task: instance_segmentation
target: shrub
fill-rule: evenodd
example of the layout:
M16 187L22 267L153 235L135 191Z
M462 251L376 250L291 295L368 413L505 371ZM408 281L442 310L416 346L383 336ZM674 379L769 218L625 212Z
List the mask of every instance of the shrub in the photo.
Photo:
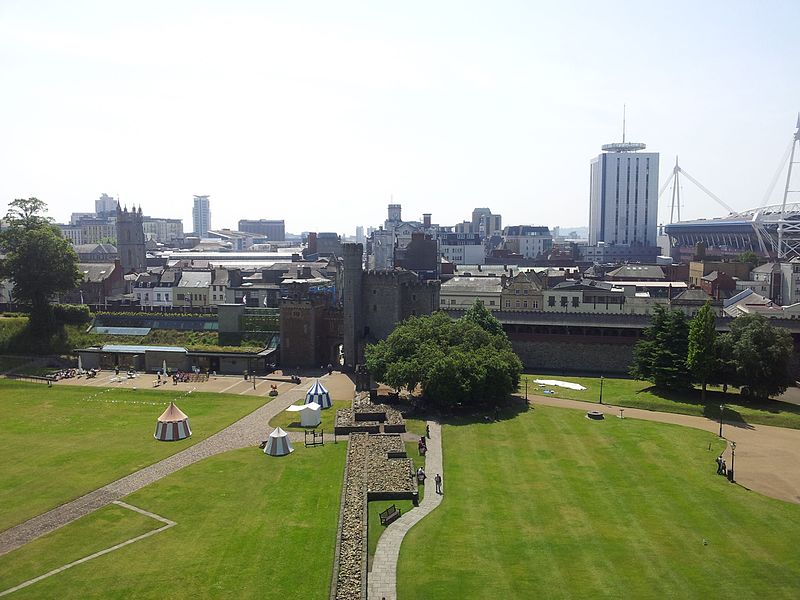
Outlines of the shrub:
M93 318L88 306L82 305L59 304L53 307L53 312L56 323L63 324L70 324L79 325L89 323Z

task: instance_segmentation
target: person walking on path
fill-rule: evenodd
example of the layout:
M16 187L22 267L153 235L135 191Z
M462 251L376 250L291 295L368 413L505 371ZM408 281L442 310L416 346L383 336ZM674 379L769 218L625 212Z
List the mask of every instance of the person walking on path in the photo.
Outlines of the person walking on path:
M441 495L442 493L442 479L441 475L437 473L435 477L435 489L436 493Z

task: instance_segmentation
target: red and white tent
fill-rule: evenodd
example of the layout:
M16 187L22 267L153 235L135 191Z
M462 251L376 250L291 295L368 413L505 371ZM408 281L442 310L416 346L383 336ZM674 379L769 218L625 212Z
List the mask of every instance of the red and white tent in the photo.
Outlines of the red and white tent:
M264 452L266 454L274 456L284 456L294 451L289 440L287 432L278 427L270 433Z
M191 431L188 416L177 407L173 401L158 419L156 430L154 436L158 441L175 441L184 439L191 436Z

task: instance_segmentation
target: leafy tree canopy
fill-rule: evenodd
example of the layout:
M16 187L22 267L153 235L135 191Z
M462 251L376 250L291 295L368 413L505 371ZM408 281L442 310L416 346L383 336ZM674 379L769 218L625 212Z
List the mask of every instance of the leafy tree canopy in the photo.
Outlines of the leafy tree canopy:
M718 378L723 383L739 387L746 387L757 398L766 398L783 393L793 381L790 369L790 363L793 350L793 341L788 329L772 326L768 319L759 314L751 314L738 317L732 321L729 333L721 335L718 344L719 352L722 358L722 364Z
M81 275L77 267L77 256L68 240L63 238L60 231L44 213L47 209L45 203L35 198L13 200L10 204L6 219L9 227L0 234L0 244L7 255L0 262L0 277L12 280L14 284L14 295L19 301L31 304L31 328L38 331L48 330L54 325L50 299L55 294L73 289L80 282Z
M504 332L494 333L478 324L477 320L491 328L494 317L487 319L480 312L486 308L474 306L473 316L454 320L441 311L428 316L413 317L397 326L387 339L369 346L366 351L367 367L377 380L397 388L415 389L420 385L427 401L438 406L466 405L499 400L518 388L522 366Z
M670 310L660 305L656 305L651 321L651 326L644 331L644 338L636 344L630 374L636 378L650 381L658 387L666 389L682 389L690 387L691 377L686 363L688 351L688 328L685 315L681 311Z
M502 325L499 321L485 306L481 300L476 300L474 304L467 310L463 317L466 320L473 322L490 333L496 335L504 335Z
M706 303L689 323L687 356L686 365L694 381L702 384L702 400L705 400L707 383L713 379L718 368L716 340L715 316L710 304Z
M740 254L738 257L739 262L750 264L751 268L755 268L759 263L759 257L753 252L748 250Z

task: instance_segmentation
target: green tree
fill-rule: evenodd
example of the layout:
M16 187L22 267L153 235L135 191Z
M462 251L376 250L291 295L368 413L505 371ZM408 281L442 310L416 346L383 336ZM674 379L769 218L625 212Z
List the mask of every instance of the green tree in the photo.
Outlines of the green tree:
M413 317L398 325L387 339L366 347L366 366L377 380L397 388L415 389L421 385L426 401L439 406L469 405L500 400L518 388L522 366L504 333L493 333L479 325L474 319L465 317L454 321L441 311L428 316Z
M706 303L689 323L687 356L686 365L694 380L702 385L701 400L705 402L707 384L714 376L717 371L715 315L710 304Z
M685 316L682 312L667 309L660 305L656 305L651 321L651 326L644 331L644 338L636 344L630 374L635 378L651 381L657 387L668 389L682 389L690 387L690 376L686 363L688 351L688 328Z
M0 261L0 276L14 281L14 298L31 305L30 327L33 332L48 332L54 327L53 312L49 302L52 296L75 288L80 280L81 275L77 267L77 256L68 240L63 238L60 231L44 214L47 208L45 203L35 198L17 199L10 203L6 219L9 227L0 234L0 245L7 255Z
M751 269L756 267L759 263L759 257L752 251L748 250L739 255L738 258L739 262L746 263L750 265Z
M793 342L790 332L784 328L774 327L764 315L750 314L738 317L732 321L729 333L720 336L719 350L722 364L720 378L727 384L747 389L757 398L766 398L783 393L793 381L790 368L793 349Z
M482 301L478 299L473 304L462 317L467 320L475 323L490 333L497 335L504 334L502 325L496 317L487 309Z

